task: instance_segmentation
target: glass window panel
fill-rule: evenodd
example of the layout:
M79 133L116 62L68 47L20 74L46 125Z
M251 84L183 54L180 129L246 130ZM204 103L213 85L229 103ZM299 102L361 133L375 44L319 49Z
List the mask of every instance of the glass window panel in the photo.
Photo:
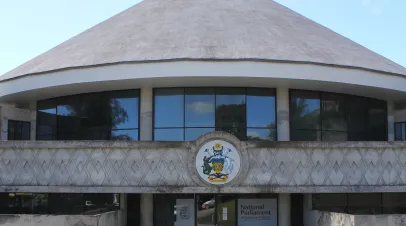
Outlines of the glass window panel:
M381 193L349 193L348 196L348 206L351 207L361 207L359 206L366 207L377 207L381 206L382 196L381 198Z
M216 88L216 127L246 127L246 113L245 94L245 90L236 88Z
M292 128L299 129L320 129L320 98L318 92L302 91L291 91L291 99L290 104L291 118Z
M28 122L23 122L22 125L22 140L30 140L30 123Z
M246 128L244 127L235 127L233 128L216 128L216 131L222 131L230 133L237 137L238 139L242 140L246 140Z
M57 110L58 118L58 137L59 135L60 134L65 134L78 133L81 129L81 119L80 115L81 111L80 102L80 97L78 96L73 96L69 97L64 97L59 99L58 102ZM64 138L68 138L65 135Z
M137 141L138 139L138 129L134 129L132 130L112 130L111 135L111 140L116 140L133 141Z
M347 132L339 132L327 131L323 131L322 134L322 141L348 141L348 136Z
M185 140L188 141L195 140L202 135L206 133L212 132L216 130L213 128L186 128L185 131Z
M293 130L291 134L292 134L291 140L294 141L320 141L321 139L321 132L316 130Z
M48 134L50 135L37 135L37 138L35 139L40 140L56 140L56 135Z
M249 128L247 128L247 140L262 140L275 141L276 139L276 129L271 128L267 129Z
M402 141L405 141L406 139L406 123L402 123Z
M348 141L366 141L370 140L368 138L368 134L365 132L348 132Z
M384 101L374 100L368 100L369 107L368 112L368 124L369 140L376 141L386 141L387 139L387 129L386 131L387 125L386 104Z
M138 128L138 116L139 112L138 108L139 104L138 91L136 90L132 90L130 91L119 91L110 93L110 100L111 118L112 128L117 129L123 129Z
M59 133L58 136L58 140L81 140L82 137L80 133L79 132L75 133L71 132L73 133ZM90 139L84 139L87 140L92 140Z
M247 127L265 127L276 128L275 118L275 98L273 90L261 89L257 90L258 89L247 89Z
M155 128L174 127L184 127L184 95L183 89L155 89L154 106L154 118Z
M327 206L333 207L346 206L347 204L347 198L346 194L334 193L330 193L332 194L312 194L312 203L313 207L329 207Z
M214 89L198 88L196 89L185 89L185 127L215 127L215 102Z
M56 123L57 119L56 114L56 105L54 100L46 100L44 101L39 101L37 105L38 110L37 113L37 134L38 136L42 135L55 134L56 132Z
M352 96L347 98L347 119L348 131L350 134L365 133L367 132L367 117L366 113L367 109L367 104L365 99L364 98L354 97Z
M322 117L322 129L324 130L347 131L346 110L344 95L326 93L322 93L321 109L322 111L321 115Z
M89 94L82 95L82 99L81 106L82 110L81 119L82 129L84 130L88 129L99 128L99 129L103 128L107 129L110 124L110 116L111 110L110 100L107 93L93 93Z
M386 207L398 207L402 206L404 209L406 206L406 193L382 193L382 205Z
M395 123L395 140L397 141L401 141L403 140L402 137L403 139L402 134L402 124L404 123Z
M184 139L184 129L182 128L177 128L175 129L155 129L154 132L154 140L157 141L183 141Z
M98 127L92 127L94 128L89 128L81 131L81 139L86 140L109 140L110 136L110 132L108 128ZM78 139L80 138L76 138L74 139Z
M8 132L7 130L8 136L8 140L15 140L15 134L16 122L14 121L9 120L8 123Z
M14 127L15 125L14 132L14 139L17 140L22 140L22 122L20 121L15 121Z

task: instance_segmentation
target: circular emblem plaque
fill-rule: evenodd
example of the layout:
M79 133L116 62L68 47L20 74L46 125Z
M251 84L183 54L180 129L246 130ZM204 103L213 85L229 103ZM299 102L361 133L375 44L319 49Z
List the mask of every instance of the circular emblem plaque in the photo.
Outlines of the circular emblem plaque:
M199 175L203 180L211 184L221 185L229 182L233 180L236 176L240 170L241 158L240 154L236 148L230 143L222 140L212 140L202 145L198 151L196 157L196 168Z

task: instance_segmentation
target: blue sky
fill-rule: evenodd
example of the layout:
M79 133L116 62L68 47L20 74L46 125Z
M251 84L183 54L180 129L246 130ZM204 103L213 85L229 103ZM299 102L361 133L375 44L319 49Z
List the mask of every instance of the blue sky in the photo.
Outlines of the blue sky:
M139 2L139 0L38 0L14 0L0 2L0 75L27 61L75 35ZM398 63L406 67L406 0L276 0L276 1L337 32Z

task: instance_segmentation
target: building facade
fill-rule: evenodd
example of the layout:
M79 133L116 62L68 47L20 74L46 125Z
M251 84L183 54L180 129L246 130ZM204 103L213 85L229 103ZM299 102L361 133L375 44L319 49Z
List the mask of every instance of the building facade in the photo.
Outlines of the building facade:
M95 26L0 77L0 139L0 221L8 226L23 225L212 226L257 226L406 225L406 146L405 139L406 103L406 69L387 59L272 1L267 0L241 1L146 0Z

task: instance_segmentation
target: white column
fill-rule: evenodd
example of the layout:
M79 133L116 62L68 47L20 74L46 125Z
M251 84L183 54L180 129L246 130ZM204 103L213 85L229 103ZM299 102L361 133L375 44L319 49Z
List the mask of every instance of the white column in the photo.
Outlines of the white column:
M291 203L290 194L288 193L281 193L279 194L278 195L278 226L291 226Z
M153 194L143 193L140 197L140 203L141 207L140 209L141 213L140 214L141 218L140 220L141 226L153 226Z
M151 141L153 136L153 124L152 126L153 118L153 89L151 88L143 88L141 89L140 98L140 140L143 141Z
M278 141L288 141L290 140L290 136L289 115L289 89L285 88L277 88L277 94L276 92L277 102L277 110L276 108L277 116L277 135Z
M395 116L394 103L392 102L387 102L387 107L388 123L388 127L387 125L388 131L388 141L394 141L395 139L394 130Z
M142 88L140 96L140 141L152 141L153 135L153 88ZM144 193L140 195L140 220L141 226L153 226L153 194Z
M123 193L121 193L120 196L120 202L119 200L120 207L119 218L119 222L120 226L127 226L127 195Z
M277 135L278 141L290 141L290 135L289 112L289 88L277 88L277 94L276 92L277 102L277 110L276 108L277 116ZM291 199L289 193L280 193L278 201L278 220L279 218L278 226L291 226Z

